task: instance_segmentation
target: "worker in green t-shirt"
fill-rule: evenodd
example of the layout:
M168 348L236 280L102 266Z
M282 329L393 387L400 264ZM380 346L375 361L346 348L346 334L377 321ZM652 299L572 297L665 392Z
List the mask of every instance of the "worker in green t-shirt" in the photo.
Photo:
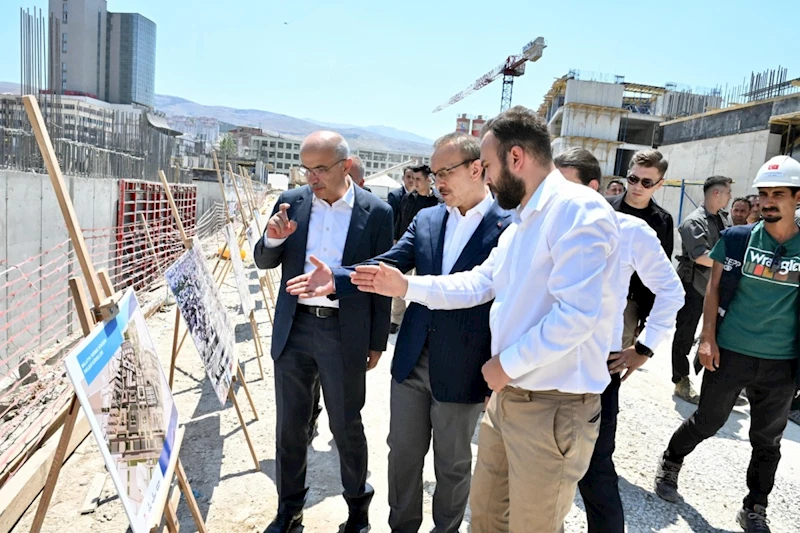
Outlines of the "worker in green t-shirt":
M713 436L725 423L741 391L745 389L751 405L750 441L753 450L747 473L748 492L736 519L745 532L766 533L770 531L766 515L766 508L780 458L780 443L795 392L800 348L798 344L800 300L800 228L793 217L800 197L800 162L786 156L776 156L762 166L753 184L759 191L761 221L751 226L742 257L743 240L737 253L731 253L737 242L731 239L731 250L726 251L726 234L712 249L710 257L714 261L705 299L703 328L698 353L700 362L705 369L698 409L674 433L660 461L655 480L656 493L665 500L675 502L679 499L677 481L684 459L700 442ZM724 269L729 272L740 268L742 273L737 285L720 284ZM727 307L719 318L721 302Z

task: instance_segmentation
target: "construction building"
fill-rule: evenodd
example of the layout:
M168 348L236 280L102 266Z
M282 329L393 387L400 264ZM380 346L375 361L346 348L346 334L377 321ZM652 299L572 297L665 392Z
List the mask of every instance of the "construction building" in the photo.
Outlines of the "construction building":
M54 63L53 68L60 76L61 94L83 95L113 103L124 104L135 103L152 107L154 102L156 24L138 13L108 13L107 0L49 0L51 35L57 42L52 51Z
M624 175L635 152L658 144L658 125L670 117L681 116L721 107L722 99L718 92L713 90L698 94L683 90L678 91L675 85L656 86L625 82L623 76L606 77L594 74L582 75L577 71L571 71L566 75L558 78L546 94L538 112L547 122L552 139L553 154L557 155L572 147L582 147L592 152L599 161L604 175Z

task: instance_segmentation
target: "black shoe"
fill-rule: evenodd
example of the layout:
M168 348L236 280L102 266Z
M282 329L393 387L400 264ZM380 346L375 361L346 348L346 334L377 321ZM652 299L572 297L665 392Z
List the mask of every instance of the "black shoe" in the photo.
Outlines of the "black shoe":
M398 331L400 327L400 325L393 323L391 323L390 328L390 334L396 334Z
M368 513L364 512L356 512L349 515L347 522L341 525L339 531L341 533L368 533L371 528L368 518Z
M303 519L303 513L301 511L296 514L283 513L279 513L273 521L268 526L264 533L291 533L298 528L301 528Z
M752 509L742 508L737 515L737 522L743 529L745 533L771 533L769 526L769 522L766 516L766 511L765 507L755 504Z
M660 459L656 474L654 486L656 494L661 498L672 503L677 503L680 498L677 484L679 475L682 465L668 460L664 456L666 453Z

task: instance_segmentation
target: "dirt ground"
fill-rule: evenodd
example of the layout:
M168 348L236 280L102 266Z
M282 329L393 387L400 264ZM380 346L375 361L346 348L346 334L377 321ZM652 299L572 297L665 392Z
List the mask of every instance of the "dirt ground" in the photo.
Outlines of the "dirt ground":
M205 375L199 358L189 338L178 358L174 395L186 433L180 454L209 532L263 531L274 515L277 505L275 485L275 415L272 364L269 354L271 327L253 270L249 285L257 304L256 315L266 352L263 379L260 375L249 324L239 311L239 297L231 274L222 289L224 302L235 323L238 355L260 417L256 420L240 387L236 391L261 465L255 470L237 416L230 402L221 407ZM744 476L750 449L747 439L749 408L737 409L717 437L701 445L686 463L680 482L685 501L675 506L659 500L653 493L652 482L657 458L672 432L694 408L673 398L670 378L668 342L645 367L622 387L616 456L629 531L641 532L740 531L733 520L745 491ZM105 469L91 434L65 464L42 531L47 532L125 532L129 525L111 480L107 478L98 508L93 514L78 514L93 476ZM393 335L378 368L368 373L367 400L363 415L369 446L369 481L377 491L370 511L374 533L387 531L387 457L388 407ZM309 458L309 496L305 514L305 532L335 532L346 517L346 507L342 499L337 452L324 413ZM783 458L770 504L773 531L796 531L800 516L800 428L790 422L783 440ZM149 326L163 365L168 368L175 308L174 304L149 319ZM431 530L431 497L435 482L430 453L424 476L426 518L421 531ZM586 531L582 504L578 496L567 521L566 532ZM178 508L182 531L196 530L183 500ZM28 531L38 499L13 531ZM477 452L477 431L472 448ZM461 530L470 530L467 522Z

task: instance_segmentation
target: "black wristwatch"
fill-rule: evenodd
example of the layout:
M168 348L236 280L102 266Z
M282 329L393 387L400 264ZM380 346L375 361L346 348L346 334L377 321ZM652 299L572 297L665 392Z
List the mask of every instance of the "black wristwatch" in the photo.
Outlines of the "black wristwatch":
M637 354L649 357L652 357L655 353L649 348L637 340L634 346L634 348Z

